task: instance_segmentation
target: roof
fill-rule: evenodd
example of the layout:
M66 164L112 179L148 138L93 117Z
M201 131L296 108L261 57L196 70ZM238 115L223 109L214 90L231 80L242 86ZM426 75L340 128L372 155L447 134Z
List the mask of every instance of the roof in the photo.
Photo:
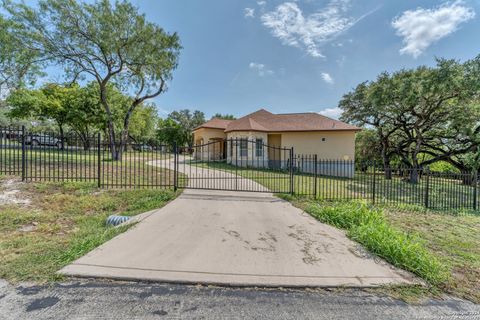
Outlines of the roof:
M233 120L228 120L217 118L212 118L212 119L199 126L194 129L194 131L199 129L202 128L221 129L225 130L229 124Z
M327 117L314 112L308 113L274 114L264 109L261 109L236 120L213 119L198 127L194 130L201 128L208 128L223 129L227 132L240 131L281 132L293 132L316 131L360 131L361 129L355 126L336 120Z

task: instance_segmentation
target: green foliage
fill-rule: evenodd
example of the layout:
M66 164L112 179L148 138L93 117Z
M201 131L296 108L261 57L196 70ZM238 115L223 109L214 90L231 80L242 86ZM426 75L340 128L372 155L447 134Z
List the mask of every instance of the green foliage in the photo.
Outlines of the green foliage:
M367 224L382 224L384 219L382 212L377 209L373 209L366 205L360 202L358 203L337 203L331 206L318 203L312 203L306 210L308 213L313 212L316 218L317 218L323 222L330 224L343 229L350 229L357 226Z
M156 109L154 105L141 104L135 109L133 113L130 121L129 136L134 139L138 143L145 143L150 142L156 139L156 127L158 123L158 117Z
M62 136L67 126L77 133L83 141L85 149L89 147L89 140L94 132L104 126L105 118L102 114L99 102L97 96L92 96L91 86L81 88L78 84L66 85L61 85L53 83L49 83L38 89L19 89L14 91L8 96L7 101L9 108L9 117L16 119L28 119L38 121L53 121L56 125Z
M99 0L92 2L81 2L73 0L40 0L37 6L31 7L22 3L6 2L5 8L9 13L16 25L15 34L17 43L27 45L32 50L38 53L43 60L63 66L66 74L73 81L83 76L95 81L98 87L98 97L106 117L112 159L120 159L129 135L129 126L135 109L147 100L155 97L164 92L168 81L172 79L173 70L177 67L181 46L177 33L169 34L156 24L147 21L144 14L139 13L138 8L126 1L117 1ZM119 110L114 110L110 103L109 88L113 85L124 94L130 96L129 103ZM120 128L115 124L116 120L114 113L119 111L122 119Z
M185 109L178 111L174 111L168 115L167 119L174 121L177 126L173 127L169 124L169 133L177 132L176 140L179 146L184 146L186 145L191 146L193 143L193 137L192 133L193 129L199 126L205 122L205 116L203 112L197 110L193 111L193 112L187 109ZM175 130L172 128L176 128Z
M94 81L81 88L78 84L62 85L52 83L44 85L39 89L19 89L12 92L6 100L9 106L8 117L15 119L24 119L46 121L54 121L61 132L66 129L70 129L79 135L84 144L84 148L88 148L93 134L99 131L108 132L107 117L104 112L100 100L98 87ZM155 132L156 122L158 117L154 105L140 104L133 112L130 121L129 136L138 142L146 142L155 138ZM115 86L111 85L107 87L108 102L111 109L111 116L114 121L115 128L121 129L124 124L123 116L131 102L131 98L122 94Z
M157 139L161 142L169 145L173 145L174 143L178 142L179 138L184 134L182 129L180 125L172 119L168 118L166 119L159 119L158 124L157 135Z
M46 84L40 89L29 90L27 89L20 89L11 93L7 99L7 103L11 107L10 114L11 117L16 118L25 119L33 117L42 120L54 120L61 133L63 133L64 126L67 122L67 114L70 103L74 98L76 88L65 87L55 84Z
M26 47L21 45L17 40L15 31L17 27L15 22L0 15L0 100L11 90L21 87L27 84L34 84L36 76L41 75L40 68L41 64L39 63L37 54L34 50L30 50Z
M381 149L379 140L376 132L372 129L364 129L356 134L355 145L355 158L357 163L368 163L377 162L381 160Z
M394 228L388 224L381 210L372 208L362 203L353 202L335 203L328 204L317 202L310 202L304 210L321 221L335 226L347 230L349 237L365 246L370 251L386 260L394 265L409 271L421 277L434 285L439 285L447 280L447 276L445 266L425 248L424 244L419 239Z
M227 120L236 120L236 117L235 116L230 114L225 114L217 113L213 115L212 118L213 119L215 118Z
M459 172L459 170L449 163L444 161L438 161L440 162L436 162L429 166L429 168L431 171L438 172L442 172L446 173L451 172L455 172L455 173Z
M438 59L435 67L422 66L409 70L405 69L391 74L384 72L374 81L361 83L354 91L344 95L338 106L343 110L342 120L373 128L377 136L378 144L383 161L388 166L394 157L409 167L417 168L441 161L449 162L460 170L473 169L472 165L480 160L479 148L480 142L480 125L478 121L480 114L480 107L477 99L480 92L480 56L464 63L453 60Z

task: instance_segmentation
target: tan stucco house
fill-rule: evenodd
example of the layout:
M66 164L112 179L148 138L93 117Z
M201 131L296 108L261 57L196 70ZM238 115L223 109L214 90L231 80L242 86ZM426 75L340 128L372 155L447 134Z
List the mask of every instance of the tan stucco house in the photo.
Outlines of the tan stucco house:
M274 114L266 110L262 109L235 120L226 120L214 118L194 129L194 158L201 160L216 160L223 159L230 163L240 165L262 166L283 165L288 161L289 153L276 148L293 148L295 154L306 155L316 154L319 160L335 160L350 161L353 165L355 154L355 134L362 129L343 122L326 117L317 113L306 113Z

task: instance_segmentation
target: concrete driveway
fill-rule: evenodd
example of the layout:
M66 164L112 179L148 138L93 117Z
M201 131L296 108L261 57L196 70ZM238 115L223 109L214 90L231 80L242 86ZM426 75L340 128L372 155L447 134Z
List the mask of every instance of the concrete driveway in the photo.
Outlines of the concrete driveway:
M162 208L145 215L137 225L62 269L60 273L71 276L96 277L174 282L248 286L305 287L314 286L341 286L366 287L387 284L408 284L415 281L411 275L394 268L380 259L372 257L358 245L348 239L342 231L319 222L299 209L269 193L258 193L187 189L178 198ZM192 169L185 165L180 169L187 173Z

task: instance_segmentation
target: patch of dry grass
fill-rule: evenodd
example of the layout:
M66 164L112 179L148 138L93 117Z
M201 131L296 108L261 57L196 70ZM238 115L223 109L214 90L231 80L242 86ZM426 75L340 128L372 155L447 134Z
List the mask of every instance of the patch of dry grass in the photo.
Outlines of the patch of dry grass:
M419 243L433 258L441 263L446 273L446 277L442 277L440 281L431 282L432 286L424 288L420 287L393 287L389 286L375 290L411 302L421 301L424 297L439 297L442 292L475 302L480 304L480 216L470 211L452 211L448 212L428 210L420 207L406 205L401 207L385 206L368 206L382 213L383 221L380 225L385 224ZM314 200L303 197L294 197L287 195L280 196L293 204L325 222L341 227L353 219L345 219L351 216L362 220L369 219L368 213L362 213L358 207L359 203L355 201L330 201ZM352 238L363 243L374 242L376 232L357 239L354 235ZM365 245L369 250L375 253L375 247ZM319 210L311 209L325 208L319 217ZM376 223L372 223L372 230L375 229ZM344 214L338 215L342 209ZM388 242L386 237L383 241ZM404 265L399 265L404 269ZM351 212L347 211L351 208Z
M462 215L441 213L433 211L422 211L405 209L401 210L394 208L385 208L386 218L392 225L408 233L413 234L419 237L423 240L425 246L438 257L442 262L448 266L451 276L448 281L438 286L443 290L456 296L480 303L480 216L476 215L466 214Z
M138 189L134 190L102 190L97 188L91 183L68 182L58 183L40 183L18 184L19 192L15 195L30 200L29 204L17 204L13 203L0 206L0 277L13 282L23 281L27 280L41 282L58 279L55 272L65 265L127 229L124 228L114 228L106 226L105 221L109 214L133 215L161 207L177 195L171 189L155 190ZM0 184L7 179L0 177Z

